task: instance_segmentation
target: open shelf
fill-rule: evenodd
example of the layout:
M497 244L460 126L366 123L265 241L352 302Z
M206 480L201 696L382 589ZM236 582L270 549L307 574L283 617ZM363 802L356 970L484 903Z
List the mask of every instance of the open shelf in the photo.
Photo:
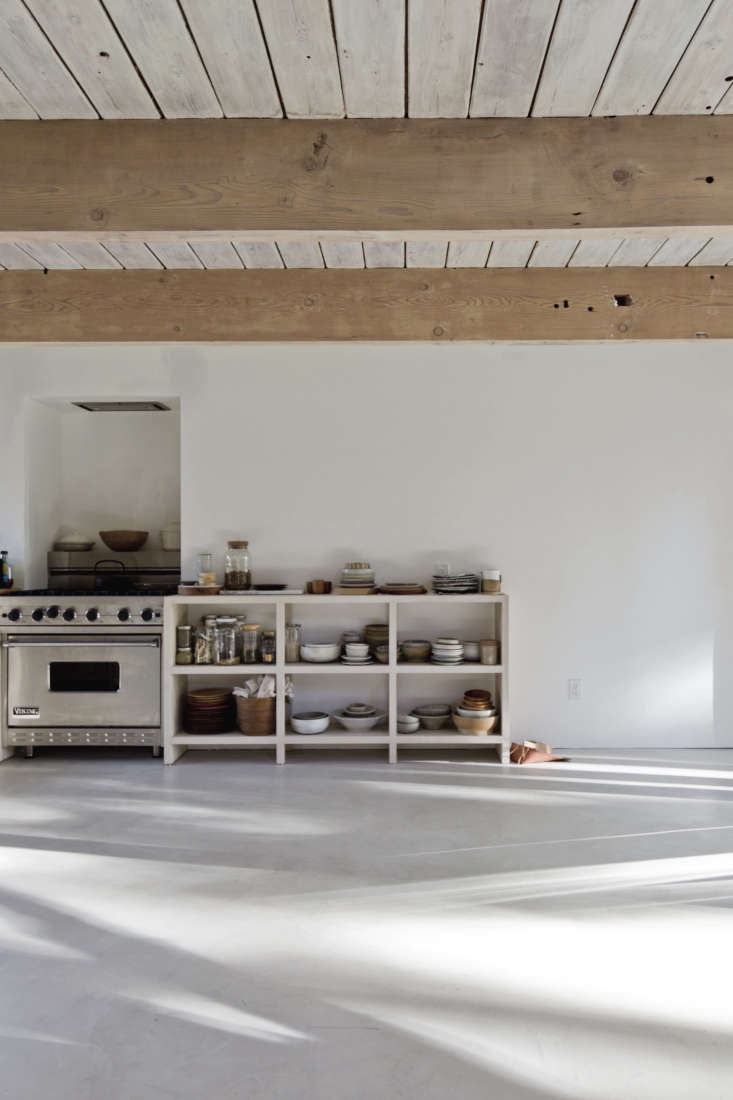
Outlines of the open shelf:
M511 740L508 688L508 596L475 594L407 596L328 596L281 594L230 596L222 593L219 597L168 597L164 605L164 746L166 763L171 764L187 749L195 747L275 748L274 758L279 765L286 761L286 750L311 746L369 746L388 751L389 762L395 762L400 749L419 746L472 747L480 754L497 753L501 763L508 763ZM276 682L276 733L266 737L250 737L237 732L211 735L189 735L183 730L185 693L196 679L234 685L251 676L273 675ZM175 665L176 625L192 622L202 613L221 613L247 607L277 632L275 664L237 665ZM468 687L481 685L490 689L501 716L501 732L477 735L460 733L447 724L444 730L398 734L396 716L421 702L455 702ZM390 662L351 666L336 662L285 662L285 625L292 620L303 623L305 641L319 642L339 638L344 630L363 630L367 623L379 621L388 627ZM399 640L412 637L434 640L442 635L465 639L496 638L500 642L502 664L488 665L475 662L447 665L395 661ZM337 728L335 722L326 733L313 735L295 734L289 726L290 711L321 710L332 713L356 699L373 704L386 714L379 729L357 733ZM290 708L285 701L286 681L292 679L296 691Z
M241 747L254 748L272 746L276 745L277 741L276 735L264 736L249 736L236 732L206 735L193 735L182 732L172 736L172 744L181 746Z

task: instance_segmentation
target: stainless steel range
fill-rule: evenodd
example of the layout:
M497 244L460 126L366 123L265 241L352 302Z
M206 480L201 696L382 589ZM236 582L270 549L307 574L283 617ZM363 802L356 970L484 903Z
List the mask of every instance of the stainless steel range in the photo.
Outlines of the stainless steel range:
M175 592L179 560L176 554L116 555L113 564L106 560L76 562L68 559L90 558L89 554L49 554L49 577L61 587L22 591L0 599L0 626L3 684L2 745L4 757L20 746L31 756L34 746L151 746L157 756L161 743L161 649L164 595Z

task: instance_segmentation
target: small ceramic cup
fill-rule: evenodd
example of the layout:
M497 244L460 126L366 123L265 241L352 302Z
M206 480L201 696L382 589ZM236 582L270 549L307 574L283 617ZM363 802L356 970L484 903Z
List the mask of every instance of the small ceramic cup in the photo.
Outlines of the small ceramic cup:
M364 643L354 643L350 642L345 644L346 656L360 658L368 656L369 652L369 645Z
M480 643L481 656L480 660L482 664L491 665L499 664L499 642L496 640L482 640Z

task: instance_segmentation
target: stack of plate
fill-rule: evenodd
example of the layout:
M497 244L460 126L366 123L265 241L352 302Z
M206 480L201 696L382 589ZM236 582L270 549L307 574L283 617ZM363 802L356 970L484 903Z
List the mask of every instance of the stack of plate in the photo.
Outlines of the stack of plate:
M341 657L341 663L348 666L360 666L374 663L374 658L365 644L363 648L365 652L351 655L346 651ZM349 648L354 648L350 642Z
M184 721L185 731L190 734L212 734L228 732L236 728L236 716L235 699L230 688L205 688L187 692Z
M464 651L463 644L459 639L450 637L443 637L437 639L432 646L431 663L439 665L457 665L462 663L464 658Z
M461 573L457 574L433 574L433 589L436 594L445 594L476 593L480 591L481 585L481 578L479 574L471 573Z
M347 562L342 571L339 583L339 588L353 594L369 594L375 590L376 581L374 571L369 562Z
M423 585L418 582L389 582L379 587L379 592L384 594L403 595L415 595L426 594L427 590Z
M373 623L366 626L364 632L364 640L369 644L371 652L374 652L377 646L388 644L389 640L389 624Z

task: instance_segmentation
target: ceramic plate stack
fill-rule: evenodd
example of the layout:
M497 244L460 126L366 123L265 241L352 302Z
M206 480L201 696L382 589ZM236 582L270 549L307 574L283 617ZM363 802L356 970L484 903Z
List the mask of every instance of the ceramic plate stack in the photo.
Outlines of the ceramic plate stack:
M372 594L376 589L376 581L374 571L369 562L347 562L342 571L339 583L336 589L337 594L351 594L355 595Z
M341 656L341 663L348 666L357 667L374 663L374 658L370 652L365 653L367 654L355 656L346 653Z
M427 590L423 585L418 582L389 582L379 587L379 592L383 594L400 595L417 595L426 594Z
M474 573L461 573L459 574L433 574L433 589L436 594L446 594L479 593L481 585L481 576Z
M443 637L438 639L432 644L431 663L439 665L457 665L462 663L464 658L464 651L463 644L459 639L448 637Z
M236 728L236 716L235 699L230 688L208 688L189 691L186 696L185 719L184 723L186 732L190 734L212 734L230 732Z
M378 645L387 645L389 641L389 624L373 623L366 626L364 632L364 640L369 644L372 654Z

